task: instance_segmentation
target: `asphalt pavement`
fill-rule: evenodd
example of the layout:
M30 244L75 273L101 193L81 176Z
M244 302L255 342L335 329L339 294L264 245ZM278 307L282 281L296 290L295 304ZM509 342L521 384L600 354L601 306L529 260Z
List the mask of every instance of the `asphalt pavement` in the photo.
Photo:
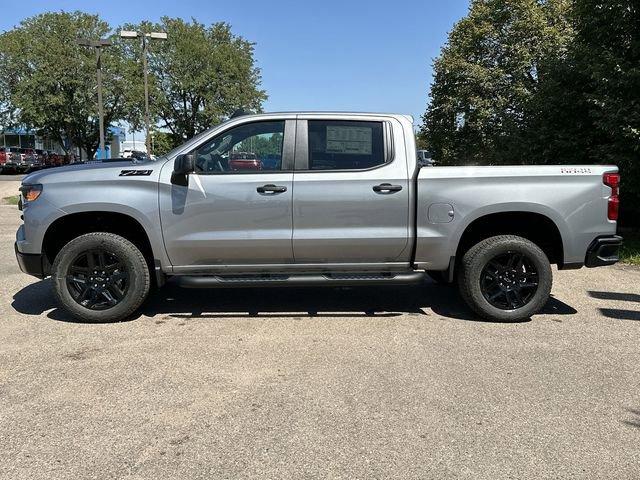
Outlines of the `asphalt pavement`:
M0 298L0 479L59 479L376 478L467 479L550 478L635 479L640 478L640 269L624 266L556 272L553 296L543 313L526 322L507 324L480 321L465 307L453 289L433 284L404 288L184 290L170 283L152 297L135 320L112 324L76 323L55 305L49 283L20 274L13 254L13 238L20 219L16 206L0 206Z

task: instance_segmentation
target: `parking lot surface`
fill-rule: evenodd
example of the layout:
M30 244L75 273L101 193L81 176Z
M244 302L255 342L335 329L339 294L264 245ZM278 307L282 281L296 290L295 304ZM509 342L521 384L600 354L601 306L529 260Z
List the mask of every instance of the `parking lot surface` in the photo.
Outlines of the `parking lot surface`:
M638 479L640 463L640 269L623 266L556 273L553 297L542 314L516 325L478 321L451 288L431 284L407 288L184 290L170 284L152 297L136 320L113 324L87 324L73 321L55 306L49 283L19 273L13 253L13 237L20 218L15 206L0 206L0 276L0 479L273 478L585 478Z

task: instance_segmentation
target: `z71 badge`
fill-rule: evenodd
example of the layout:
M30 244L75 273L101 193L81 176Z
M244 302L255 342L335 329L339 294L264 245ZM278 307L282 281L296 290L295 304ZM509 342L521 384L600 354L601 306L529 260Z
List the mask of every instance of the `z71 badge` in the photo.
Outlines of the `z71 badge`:
M119 176L149 176L154 171L152 170L122 170Z

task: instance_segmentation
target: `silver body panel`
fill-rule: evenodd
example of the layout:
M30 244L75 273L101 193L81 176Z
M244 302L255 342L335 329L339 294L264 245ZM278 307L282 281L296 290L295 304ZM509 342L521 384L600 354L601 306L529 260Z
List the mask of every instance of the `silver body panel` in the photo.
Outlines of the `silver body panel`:
M17 249L23 253L33 254L42 253L42 243L47 229L56 219L69 214L84 212L113 212L127 215L135 219L146 231L155 257L164 265L170 265L163 243L158 204L159 166L158 162L148 162L137 164L130 162L106 162L108 163L76 164L39 171L25 177L22 184L43 183L43 193L37 201L24 204L24 238L17 238ZM149 176L119 176L122 170L137 170L152 170Z
M192 139L163 158L148 163L116 162L58 167L27 176L23 183L41 183L44 187L40 199L25 206L24 222L17 234L17 249L23 253L40 254L46 229L59 217L78 212L106 211L127 214L139 222L148 235L155 259L166 274L363 271L400 271L412 269L446 270L465 229L475 220L487 214L511 211L536 212L554 221L562 237L565 263L583 263L588 245L596 237L616 233L616 222L607 220L607 201L611 190L602 183L602 173L617 171L617 167L597 166L442 167L417 169L412 120L403 115L308 112L246 116L232 119ZM170 183L176 155L187 153L208 140L234 126L259 120L286 120L290 143L285 142L286 155L294 155L297 164L304 141L304 122L314 119L369 120L388 122L393 149L392 160L377 168L349 171L270 171L217 175L189 175L187 187ZM401 185L403 190L387 195L376 194L371 188L382 183ZM255 189L269 183L288 187L286 192L264 196ZM147 176L120 176L121 170L151 170Z
M382 166L366 170L348 171L298 171L294 172L293 235L293 248L295 261L299 263L371 263L410 262L410 178L402 123L396 119L378 115L360 115L357 120L390 122L393 139L394 150L389 160ZM304 124L306 120L337 119L352 119L352 116L342 115L307 114L298 116L298 122ZM388 183L401 186L403 190L390 194L381 194L373 192L373 187L382 183Z
M265 181L265 174L189 175L189 185L185 187L169 184L172 169L170 165L162 170L160 189L160 213L163 226L165 245L171 264L179 271L202 271L207 266L261 264L281 264L294 263L291 240L292 218L293 173L271 173ZM286 192L273 195L261 195L255 189L267 183L288 187Z
M607 203L612 189L602 184L602 173L617 171L615 166L507 166L502 167L438 167L421 169L418 176L416 265L420 268L438 270L447 268L450 257L455 255L459 240L467 227L475 220L488 214L506 212L529 212L541 214L552 220L558 228L563 241L564 263L583 263L588 246L596 237L616 234L616 222L607 220ZM454 213L454 219L448 223L435 223L429 220L429 206L439 203L452 205Z

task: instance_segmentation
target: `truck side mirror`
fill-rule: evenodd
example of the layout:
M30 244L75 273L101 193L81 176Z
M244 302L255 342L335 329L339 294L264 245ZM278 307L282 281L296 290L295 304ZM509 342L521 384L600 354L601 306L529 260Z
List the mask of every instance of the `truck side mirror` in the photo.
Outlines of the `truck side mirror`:
M195 171L196 154L184 154L176 157L174 162L174 166L173 175L187 175Z
M174 167L171 178L171 183L184 186L188 186L188 175L195 171L196 155L194 154L183 154L176 157L174 161Z

